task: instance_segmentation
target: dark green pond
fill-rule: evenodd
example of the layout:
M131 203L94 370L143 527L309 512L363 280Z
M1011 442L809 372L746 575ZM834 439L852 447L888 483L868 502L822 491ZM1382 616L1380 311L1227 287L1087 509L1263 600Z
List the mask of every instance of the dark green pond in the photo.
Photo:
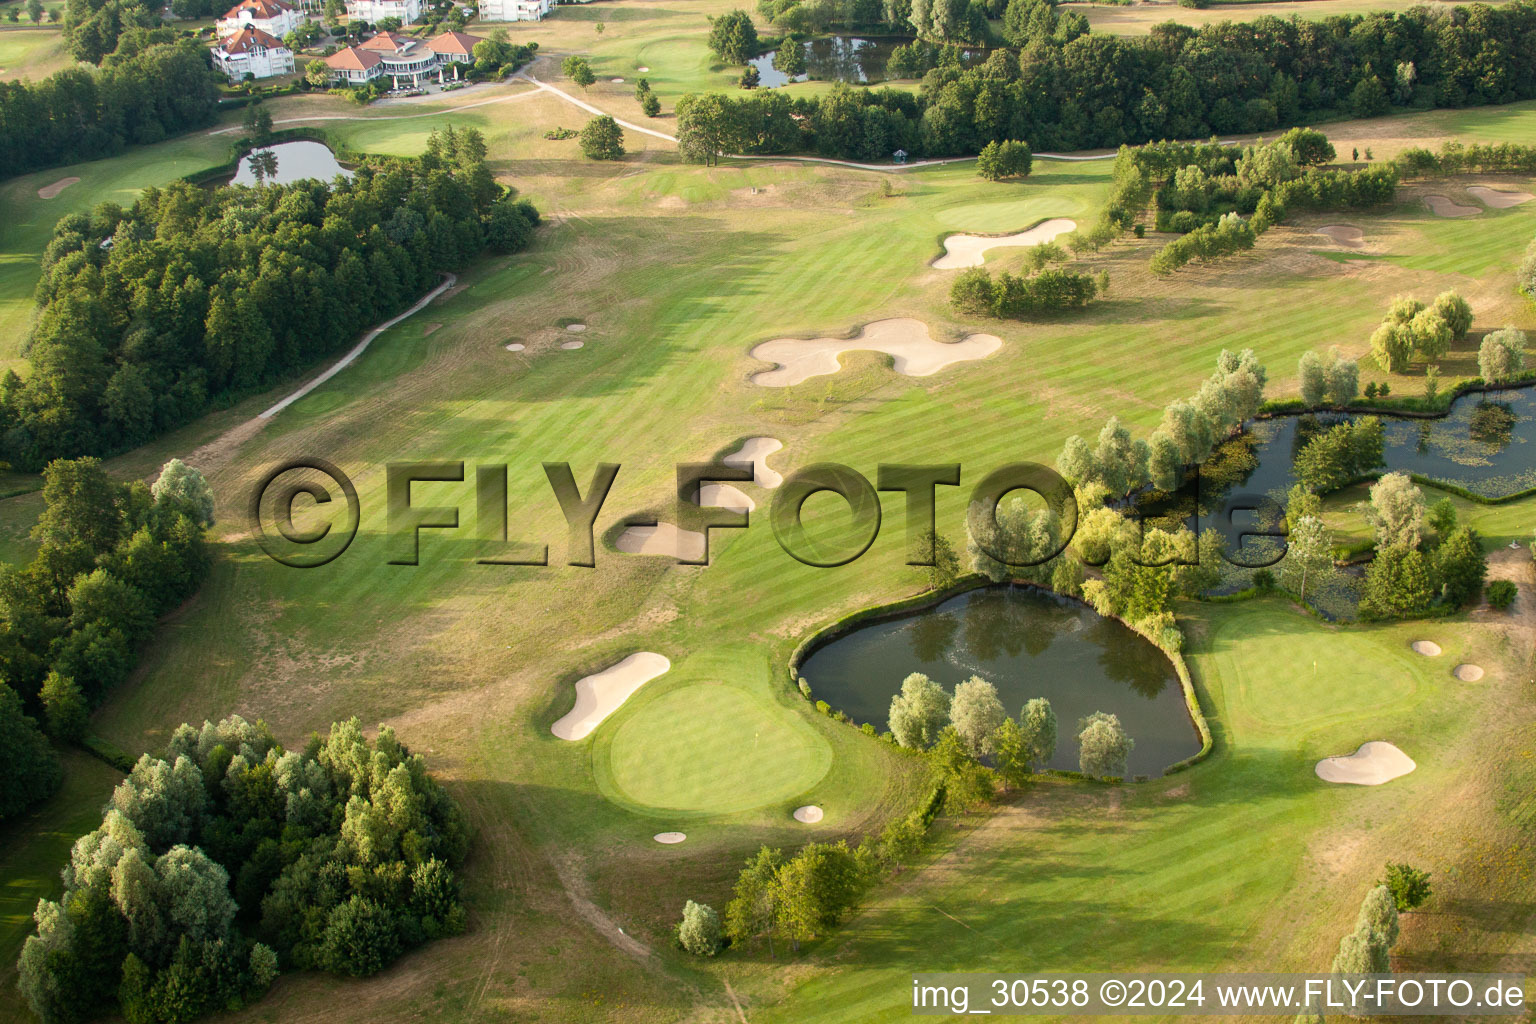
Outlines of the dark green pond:
M797 44L805 49L807 73L792 78L773 68L772 61L777 51L769 51L749 61L759 70L761 87L779 87L791 81L805 81L809 79L855 83L883 81L886 77L886 65L894 48L908 40L900 39L873 39L836 35L808 40Z
M814 697L884 732L891 698L909 673L922 672L949 690L974 674L994 684L1008 713L1016 717L1030 698L1048 697L1058 717L1059 739L1051 768L1078 769L1077 721L1099 710L1117 715L1135 744L1127 765L1130 775L1159 776L1166 767L1198 752L1200 744L1173 667L1158 649L1116 621L1103 618L1082 604L1023 587L990 587L965 593L932 608L863 626L825 644L803 662L800 673L811 685Z

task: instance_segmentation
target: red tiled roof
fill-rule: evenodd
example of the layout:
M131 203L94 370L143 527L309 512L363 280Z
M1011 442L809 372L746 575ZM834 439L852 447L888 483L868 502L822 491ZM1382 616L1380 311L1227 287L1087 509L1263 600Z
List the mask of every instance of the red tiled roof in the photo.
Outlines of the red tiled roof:
M280 40L261 30L248 26L221 41L219 49L228 54L246 53L257 45L270 49L283 47Z
M281 0L243 0L224 14L224 20L237 20L242 10L249 10L256 19L271 19L286 11L290 11L294 9L292 5Z
M441 53L471 55L474 45L485 40L461 32L447 31L429 40L428 44L434 51Z
M361 48L369 50L397 53L417 42L407 37L391 32L380 32L361 44Z
M381 63L382 57L375 53L355 47L349 47L323 59L328 67L337 70L368 70Z

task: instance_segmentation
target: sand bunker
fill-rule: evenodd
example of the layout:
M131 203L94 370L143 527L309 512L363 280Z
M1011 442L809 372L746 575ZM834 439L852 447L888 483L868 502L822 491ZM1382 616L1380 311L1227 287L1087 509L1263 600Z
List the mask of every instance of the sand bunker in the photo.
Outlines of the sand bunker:
M37 194L40 199L50 199L54 198L67 188L81 181L80 177L70 176L60 179L52 184L38 189Z
M524 351L526 346L521 343L510 343L504 346L505 350L512 352L519 352Z
M1502 191L1483 186L1468 186L1467 192L1488 207L1496 209L1510 208L1530 201L1536 197L1530 193L1522 191Z
M746 439L738 450L725 457L723 461L727 466L752 467L754 474L753 482L760 487L771 489L778 487L783 482L783 476L767 465L767 456L783 448L783 444L776 439L769 437L754 437Z
M587 325L583 323L574 323L566 325L565 329L569 332L574 333L584 333L587 329Z
M1484 670L1479 666L1472 664L1463 664L1457 666L1453 671L1454 676L1459 680L1465 682L1475 682L1481 680L1484 675Z
M1326 225L1316 229L1316 233L1326 236L1337 244L1349 247L1360 247L1364 242L1363 230L1347 225Z
M1411 649L1418 654L1426 656L1438 656L1442 654L1442 649L1437 643L1430 641L1416 641L1411 644Z
M810 824L820 822L823 817L823 810L817 805L807 805L796 809L793 813L793 817L800 822Z
M1462 218L1476 215L1481 211L1476 207L1459 205L1444 195L1425 195L1425 201L1433 213L1440 217L1451 218Z
M685 833L673 831L659 833L653 836L654 842L671 845L681 843L685 841L686 837Z
M601 721L616 710L645 683L670 670L670 661L663 655L652 652L637 652L604 670L581 678L575 683L576 701L572 710L551 726L552 733L563 740L579 740L590 734Z
M702 506L716 507L738 511L753 511L756 506L753 500L733 485L726 483L702 483L699 487L698 504Z
M1353 755L1326 758L1318 762L1315 769L1317 776L1327 782L1358 785L1379 785L1416 770L1416 763L1391 743L1381 741L1363 743Z
M646 73L650 71L650 68L646 66L640 66L636 70L641 73Z
M560 348L564 350L577 350L584 347L584 342L579 340L566 341L560 345Z
M860 350L876 351L892 356L896 372L910 376L930 376L954 363L984 358L1002 347L1001 338L987 334L973 334L956 343L941 343L933 340L925 323L914 318L893 318L870 323L853 339L816 338L812 339L782 338L760 343L749 352L753 358L778 364L777 368L753 374L752 383L767 387L791 386L814 376L834 373L841 368L838 357L842 352Z
M983 265L985 251L993 248L1031 246L1050 241L1058 236L1075 230L1075 221L1055 217L1025 231L1003 236L986 236L971 234L949 235L943 243L947 253L933 262L932 266L937 269L959 269Z
M694 561L701 559L705 552L705 536L701 533L679 529L673 524L661 523L655 526L630 526L615 541L615 548L624 553L644 555L659 555Z

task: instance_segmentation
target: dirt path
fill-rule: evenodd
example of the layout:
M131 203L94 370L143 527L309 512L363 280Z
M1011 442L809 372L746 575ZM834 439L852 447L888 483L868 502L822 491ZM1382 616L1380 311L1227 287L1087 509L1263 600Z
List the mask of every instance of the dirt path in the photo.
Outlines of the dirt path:
M655 954L645 945L629 935L586 896L585 884L580 871L569 863L559 863L550 858L562 887L579 915L610 942L625 953L645 963L655 962Z

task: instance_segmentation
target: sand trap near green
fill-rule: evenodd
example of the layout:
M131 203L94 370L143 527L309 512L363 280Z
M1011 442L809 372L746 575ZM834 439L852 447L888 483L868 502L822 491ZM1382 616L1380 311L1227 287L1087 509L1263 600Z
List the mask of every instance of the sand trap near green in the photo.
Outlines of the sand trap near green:
M1316 763L1315 772L1319 778L1330 783L1360 785L1380 785L1414 771L1418 765L1394 744L1383 741L1370 741L1362 744L1353 755L1326 758Z
M1436 216L1447 218L1463 218L1477 215L1480 211L1477 207L1460 205L1448 197L1443 195L1430 194L1424 197L1425 202Z
M1514 190L1508 191L1495 189L1484 186L1474 185L1467 188L1468 193L1488 207L1495 209L1502 209L1514 207L1530 201L1536 197L1529 192Z
M849 351L874 351L890 355L896 372L908 376L930 376L955 363L985 358L1002 347L1001 339L991 334L971 334L959 342L943 343L933 339L925 322L912 318L893 318L869 323L853 338L780 338L758 344L748 353L755 359L778 364L776 368L752 374L751 382L763 387L788 387L815 376L835 373L840 369L839 354Z
M608 749L608 766L614 785L631 801L657 809L723 813L742 811L781 801L810 789L825 776L832 763L832 750L821 736L789 711L741 688L723 683L696 683L677 688L645 703L621 722Z
M550 726L552 733L562 739L574 741L585 737L647 682L667 672L671 666L669 659L655 652L636 652L606 669L578 680L575 685L576 701L572 710Z
M723 459L724 465L752 469L754 474L753 481L756 485L768 489L777 488L782 482L783 476L767 464L767 456L784 448L783 443L772 437L761 436L746 439L737 450Z
M957 234L946 237L943 242L946 252L932 263L933 268L944 270L983 266L985 251L1001 247L1028 247L1042 244L1074 230L1077 223L1067 218L1053 218L1024 231L1008 235L992 236L972 234Z

